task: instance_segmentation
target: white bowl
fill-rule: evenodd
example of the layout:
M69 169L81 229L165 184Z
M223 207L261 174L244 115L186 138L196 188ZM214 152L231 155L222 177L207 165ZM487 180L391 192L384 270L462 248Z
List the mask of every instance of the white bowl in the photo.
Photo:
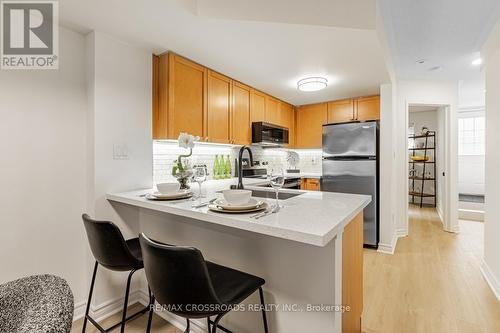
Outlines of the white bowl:
M223 191L222 191L224 198L226 202L232 205L243 205L249 203L249 202L251 198L252 191L248 190L225 190Z
M163 194L172 194L178 192L180 188L180 183L178 182L170 182L166 183L160 183L156 185L159 192Z

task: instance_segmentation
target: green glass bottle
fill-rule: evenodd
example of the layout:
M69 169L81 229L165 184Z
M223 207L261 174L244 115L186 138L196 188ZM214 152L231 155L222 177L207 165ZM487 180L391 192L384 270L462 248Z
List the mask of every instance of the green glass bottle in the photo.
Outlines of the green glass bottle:
M218 173L219 179L224 179L225 177L225 169L224 156L222 155L219 156L218 167Z
M218 155L215 155L214 163L213 168L213 179L219 179L219 168L220 170L219 164L219 160Z
M228 154L226 159L225 166L225 178L231 178L231 166L230 157Z

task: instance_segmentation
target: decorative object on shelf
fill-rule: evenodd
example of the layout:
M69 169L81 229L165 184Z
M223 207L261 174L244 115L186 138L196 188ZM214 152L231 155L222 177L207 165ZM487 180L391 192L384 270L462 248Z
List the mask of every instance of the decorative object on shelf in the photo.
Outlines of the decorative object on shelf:
M414 155L410 156L411 160L414 161L429 161L429 156L421 156L417 155Z
M423 208L424 202L424 198L433 198L433 205L435 208L437 201L437 195L436 164L435 160L436 156L436 131L430 131L424 126L421 131L422 135L410 135L409 140L410 166L409 176L410 186L409 196L411 197L411 203L415 204L415 198L420 198L419 206ZM424 185L429 184L434 188L433 193L429 191L429 187ZM427 155L431 152L431 156ZM428 192L424 192L426 188Z
M300 162L300 158L297 152L293 151L288 151L287 154L286 159L290 169L296 169Z
M180 183L180 189L190 189L188 183L193 174L188 157L192 156L192 151L195 142L199 140L199 136L195 136L185 133L180 133L178 140L179 147L189 149L189 154L180 154L174 162L174 166L172 168L172 175L177 178L178 182Z

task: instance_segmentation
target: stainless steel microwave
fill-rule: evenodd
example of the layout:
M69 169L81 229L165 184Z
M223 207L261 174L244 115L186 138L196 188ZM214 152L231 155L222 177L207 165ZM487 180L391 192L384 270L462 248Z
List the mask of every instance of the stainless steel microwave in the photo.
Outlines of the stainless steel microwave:
M262 122L252 122L252 143L255 144L265 146L278 146L285 145L289 143L289 132L287 128L276 125L270 123Z

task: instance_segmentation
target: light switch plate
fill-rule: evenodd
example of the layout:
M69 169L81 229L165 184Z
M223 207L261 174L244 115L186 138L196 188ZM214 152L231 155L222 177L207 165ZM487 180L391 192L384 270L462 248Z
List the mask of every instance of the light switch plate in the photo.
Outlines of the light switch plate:
M116 160L127 160L128 158L128 149L126 144L114 144L113 147L113 159Z

